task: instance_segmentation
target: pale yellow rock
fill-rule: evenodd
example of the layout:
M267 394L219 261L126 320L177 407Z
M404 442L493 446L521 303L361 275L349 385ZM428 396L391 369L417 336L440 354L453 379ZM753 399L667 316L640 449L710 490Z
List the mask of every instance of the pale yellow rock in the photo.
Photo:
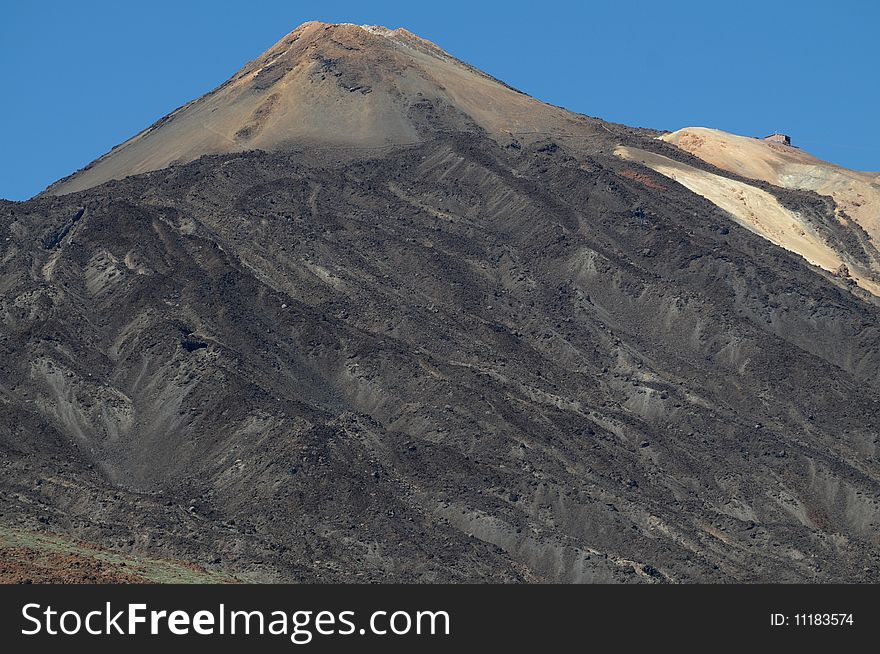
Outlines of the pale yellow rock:
M713 165L741 176L764 181L784 188L815 191L820 194L831 196L842 211L854 220L869 234L875 245L880 245L880 173L854 171L821 160L798 148L707 128L689 127L665 135L661 138Z
M834 250L799 214L784 207L772 194L755 186L718 175L649 151L622 146L615 149L615 154L624 159L638 162L674 180L694 192L706 198L725 211L738 223L777 245L800 255L810 263L831 272L837 271L844 262L842 254ZM880 297L880 285L865 277L865 273L849 263L850 276L861 287Z

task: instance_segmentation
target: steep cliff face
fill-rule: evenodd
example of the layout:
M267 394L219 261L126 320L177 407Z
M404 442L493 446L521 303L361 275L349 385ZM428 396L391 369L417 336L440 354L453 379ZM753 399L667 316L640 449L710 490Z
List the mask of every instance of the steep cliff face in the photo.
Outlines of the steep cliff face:
M712 174L723 173L648 133L575 116L522 96L403 31L307 24L225 85L42 196L25 203L0 202L0 512L9 529L50 531L138 556L190 561L243 580L674 582L711 581L878 581L879 468L880 310L871 293L742 227L729 212L635 158L615 156L616 148L652 153ZM277 92L268 120L228 150L169 166L170 151L155 159L150 172L92 186L117 154L188 143L182 128L191 112L217 115L237 102L264 103ZM330 105L376 102L377 113L351 110L370 129L337 136L347 147L330 144L314 113L289 123L297 138L252 150L244 142L281 134L280 109L320 99ZM827 218L821 197L763 184L780 205ZM522 103L465 102L465 90L480 87ZM319 73L318 52L343 74ZM321 142L305 147L307 129L321 133ZM233 136L250 123L228 123Z

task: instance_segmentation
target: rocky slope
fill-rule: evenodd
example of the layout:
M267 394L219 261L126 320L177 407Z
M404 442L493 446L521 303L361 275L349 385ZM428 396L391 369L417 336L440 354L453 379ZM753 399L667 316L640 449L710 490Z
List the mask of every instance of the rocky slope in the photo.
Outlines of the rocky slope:
M849 279L875 295L880 295L880 252L877 248L880 237L880 174L849 170L820 160L793 146L730 134L717 130L702 128L687 128L658 137L708 164L710 169L684 161L674 161L655 152L647 152L624 147L617 149L620 157L636 160L675 180L729 212L741 224L778 245L801 255L811 263ZM826 205L820 220L800 202L781 203L772 189L763 188L761 181L777 189L783 188L815 193L818 200Z
M838 276L876 296L880 296L880 254L873 240L859 224L849 218L832 197L797 198L786 202L780 188L767 185L726 170L712 169L639 148L620 146L614 151L620 158L638 162L666 176L705 198L726 212L732 219L776 245L798 254L808 262Z
M648 133L569 114L519 95L403 32L309 25L298 30L231 82L29 203L0 202L0 520L11 527L55 532L123 552L188 561L243 580L572 582L879 581L880 468L877 462L880 312L873 294L742 227L727 211L649 167L613 154L620 147L652 153L716 174L720 171ZM270 78L300 87L299 107L341 96L364 104L349 114L374 120L372 108L395 102L394 124L383 147L300 140L311 119L287 123L297 136L252 152L243 144L206 156L183 135L188 113L250 85L280 56L308 43L318 44ZM468 108L450 75L436 92L393 93L428 69L398 75L387 58L400 53L470 79L522 102L493 109L503 126ZM764 184L766 192L824 225L835 213L818 195ZM336 60L334 88L304 81L322 57ZM93 186L129 171L125 151L157 170ZM392 50L362 51L379 38ZM348 81L357 64L367 72ZM365 133L387 134L373 123Z
M854 171L820 160L797 147L745 137L705 128L686 128L662 136L663 139L715 166L742 176L767 182L784 188L810 190L833 198L837 206L839 219L852 221L865 230L875 243L880 239L880 173Z

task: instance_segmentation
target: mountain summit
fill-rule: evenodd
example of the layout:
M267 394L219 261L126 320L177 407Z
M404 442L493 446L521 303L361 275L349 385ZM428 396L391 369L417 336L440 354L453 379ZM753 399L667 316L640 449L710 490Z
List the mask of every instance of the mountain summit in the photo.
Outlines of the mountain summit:
M478 130L510 140L518 135L529 136L539 124L547 133L588 135L595 129L597 122L540 102L510 87L451 56L442 49L404 29L309 22L297 28L215 90L183 106L75 174L51 186L46 192L58 195L94 186L107 181L191 161L205 154L219 154L257 149L272 151L302 147L378 147L419 142L429 133L445 130Z

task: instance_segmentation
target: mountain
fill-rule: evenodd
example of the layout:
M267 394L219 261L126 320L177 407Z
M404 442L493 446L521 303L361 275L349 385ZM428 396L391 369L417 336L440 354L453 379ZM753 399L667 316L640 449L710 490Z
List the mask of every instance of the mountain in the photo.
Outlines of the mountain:
M48 193L59 195L88 188L107 181L188 162L207 154L224 154L251 150L282 151L300 148L378 148L420 142L439 131L476 131L513 142L519 137L533 138L536 127L547 134L582 138L594 133L600 123L535 100L458 60L441 49L403 29L310 22L299 27L212 92L180 108L72 176L49 187Z
M55 543L87 543L122 560L189 562L205 573L250 581L858 582L880 580L880 470L877 463L880 317L866 242L843 218L836 199L723 168L665 140L670 135L579 116L528 98L403 30L307 23L215 91L185 106L91 165L28 202L0 202L0 527ZM764 236L727 202L690 182L703 175L759 191L810 228L811 238L849 263L859 279L826 268Z

